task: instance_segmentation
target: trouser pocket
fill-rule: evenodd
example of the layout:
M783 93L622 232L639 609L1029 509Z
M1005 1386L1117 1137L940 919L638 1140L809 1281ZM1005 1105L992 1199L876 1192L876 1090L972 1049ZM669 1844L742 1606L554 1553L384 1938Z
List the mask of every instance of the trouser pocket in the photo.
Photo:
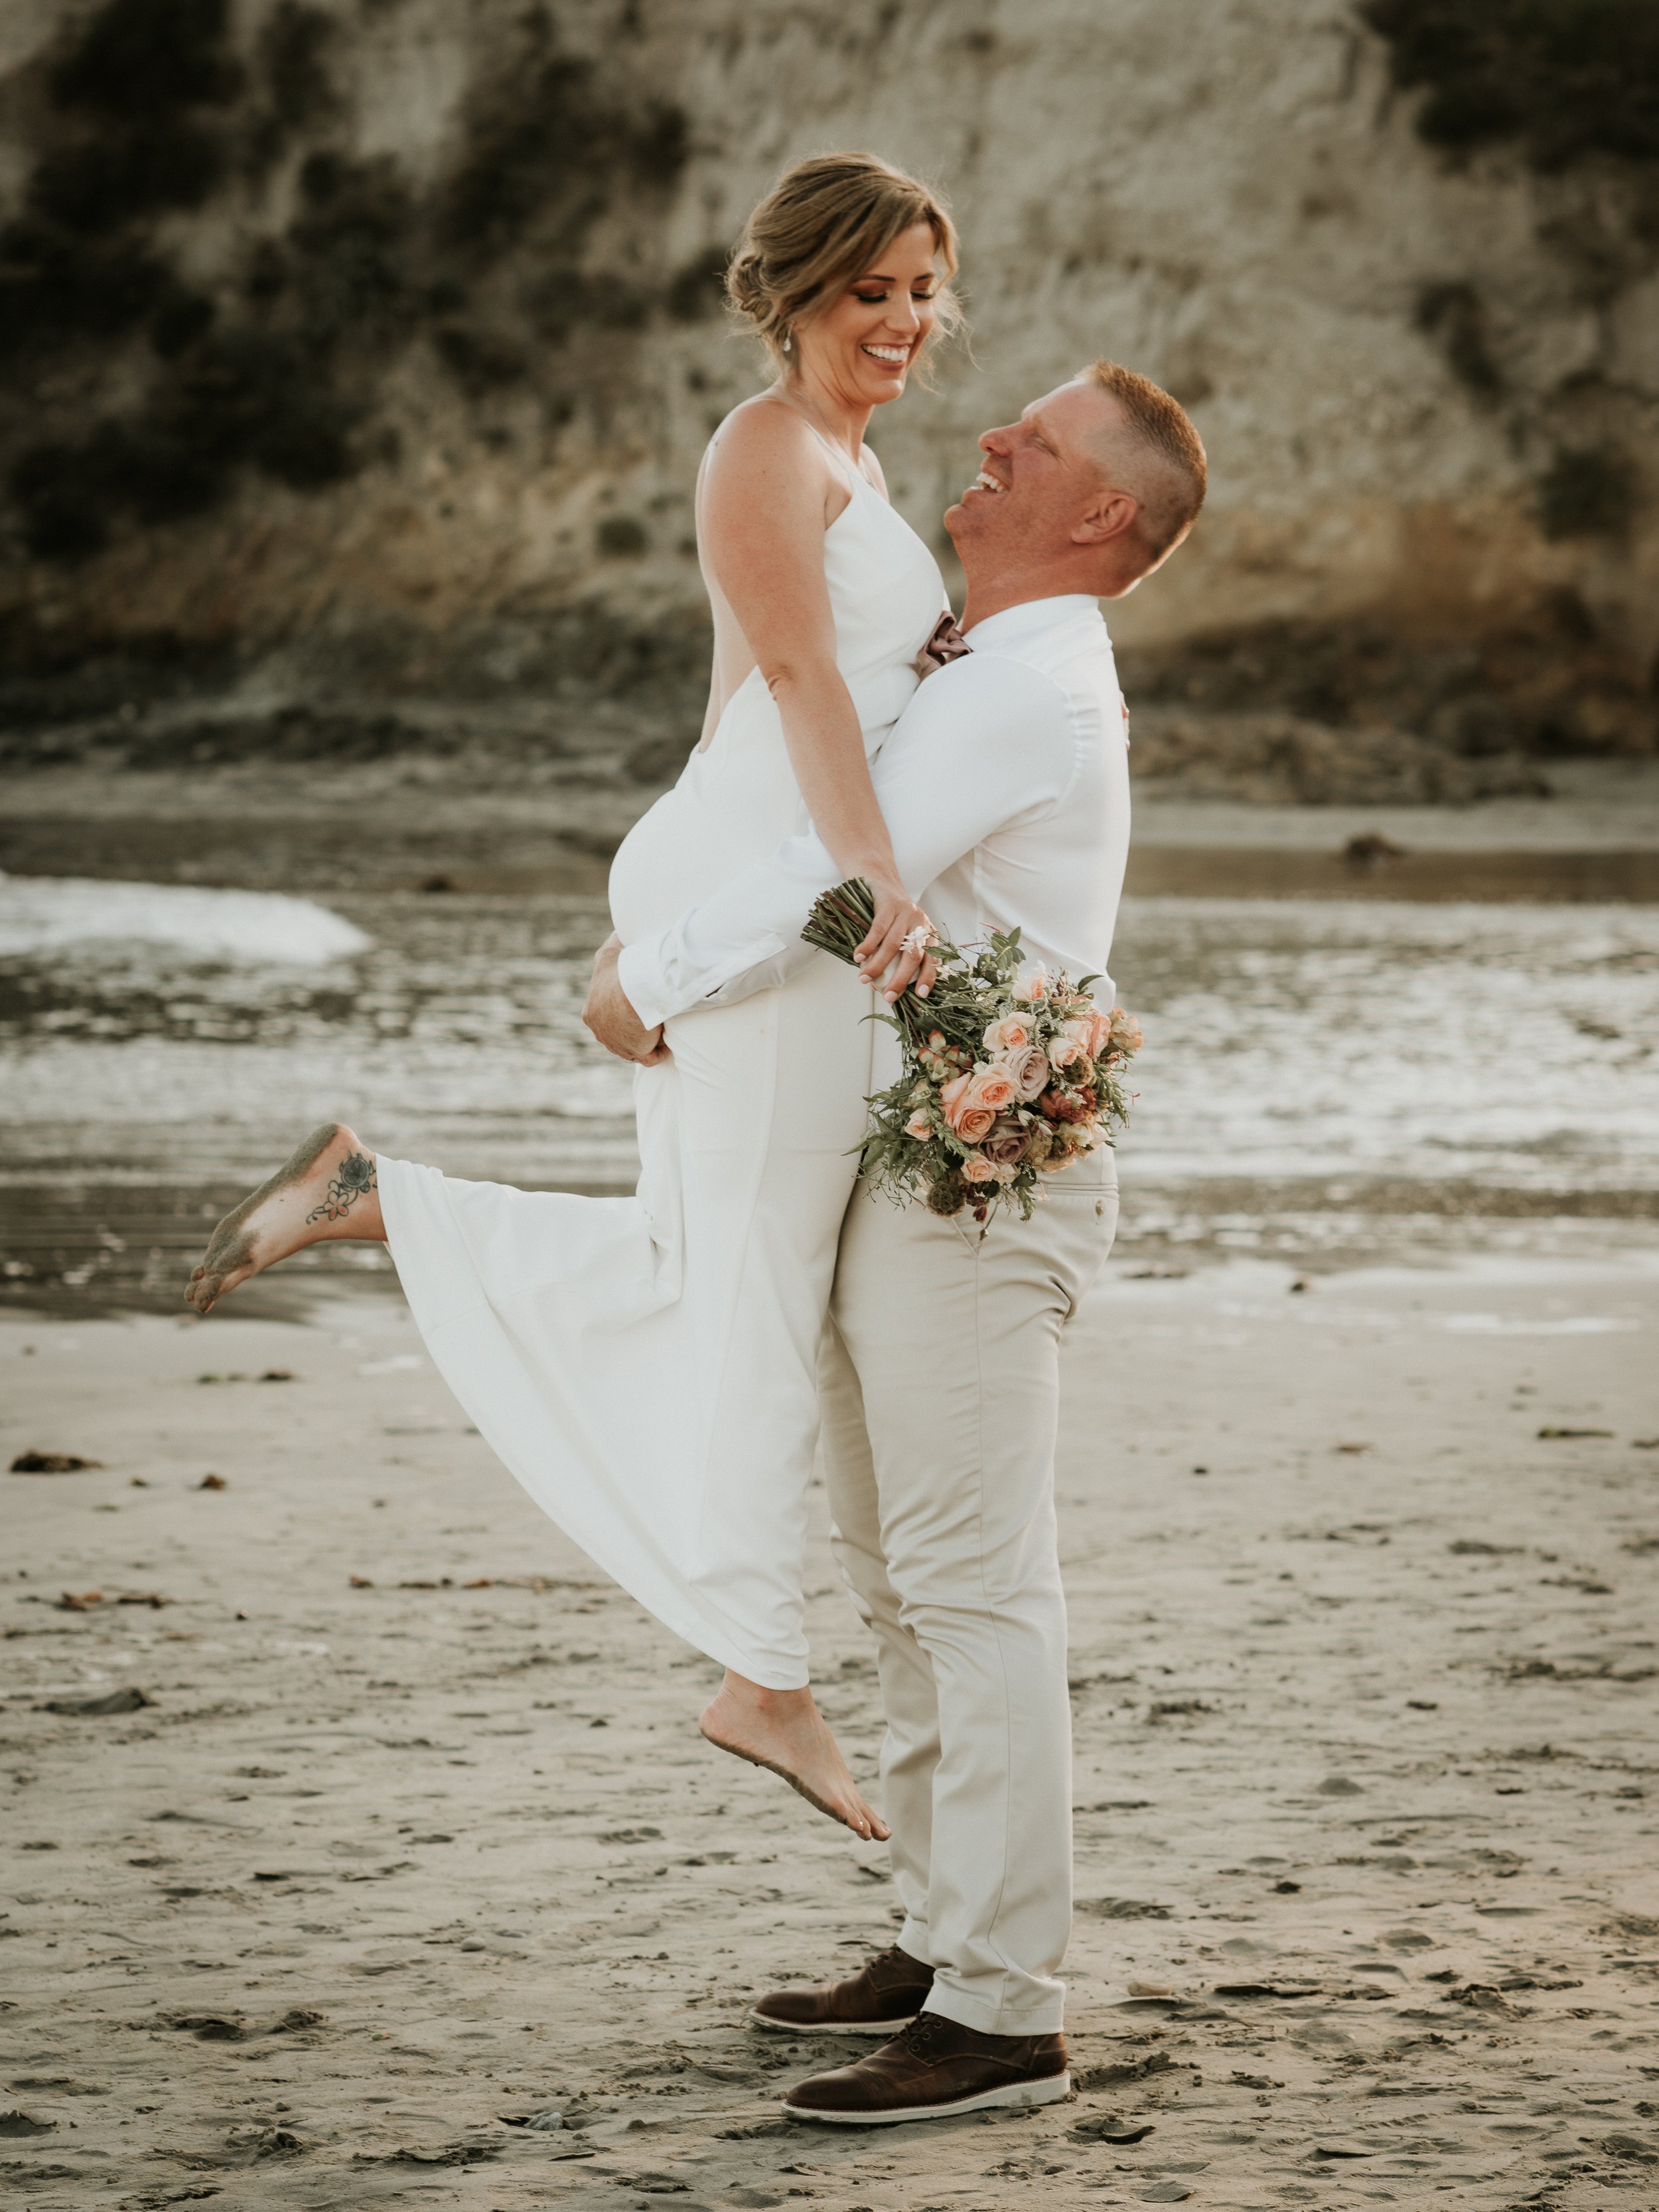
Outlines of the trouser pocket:
M1119 1210L1119 1194L1115 1180L1108 1183L1095 1182L1085 1188L1054 1193L1047 1205L1039 1208L1033 1218L1034 1228L1045 1214L1049 1224L1054 1257L1064 1279L1072 1311L1096 1284L1109 1255L1115 1236Z

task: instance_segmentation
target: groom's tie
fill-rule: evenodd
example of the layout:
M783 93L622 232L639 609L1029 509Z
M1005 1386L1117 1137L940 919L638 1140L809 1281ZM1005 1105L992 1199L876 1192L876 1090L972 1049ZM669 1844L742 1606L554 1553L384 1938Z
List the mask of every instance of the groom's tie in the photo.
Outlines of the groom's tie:
M927 641L913 663L919 678L923 679L951 661L969 654L971 650L948 608L940 617Z

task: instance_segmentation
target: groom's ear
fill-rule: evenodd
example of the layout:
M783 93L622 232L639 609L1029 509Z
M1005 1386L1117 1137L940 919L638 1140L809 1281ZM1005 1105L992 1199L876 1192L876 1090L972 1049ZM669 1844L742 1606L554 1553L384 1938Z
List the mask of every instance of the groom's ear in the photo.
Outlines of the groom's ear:
M1139 513L1139 503L1132 494L1120 489L1103 487L1093 495L1071 532L1072 542L1080 546L1100 547L1133 532Z

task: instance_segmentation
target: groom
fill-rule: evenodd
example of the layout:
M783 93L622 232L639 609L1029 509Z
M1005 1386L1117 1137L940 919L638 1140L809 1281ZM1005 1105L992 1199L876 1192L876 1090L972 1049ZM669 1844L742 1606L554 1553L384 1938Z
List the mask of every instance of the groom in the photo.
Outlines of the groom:
M848 1207L821 1365L826 1469L837 1555L860 1613L875 1633L888 1730L881 1766L903 1924L897 1942L848 1981L763 1996L753 2016L763 2027L888 2038L867 2057L794 2087L785 2108L801 2119L864 2125L1054 2100L1068 2091L1059 1967L1070 1929L1070 1721L1053 1489L1059 1334L1107 1258L1118 1209L1112 1153L1105 1150L1054 1176L1030 1223L1001 1212L982 1235L970 1218L878 1201L860 1187ZM1164 561L1190 530L1206 491L1203 446L1176 402L1135 373L1102 361L980 440L985 465L945 519L967 577L963 654L924 682L874 762L873 776L902 875L948 939L960 945L1018 926L1032 965L1104 975L1127 855L1129 812L1125 712L1098 599L1120 598ZM600 955L586 1018L600 1042L628 1058L654 1054L666 1015L746 995L813 956L798 938L811 900L836 879L834 863L810 833L744 873L658 937ZM916 969L915 951L884 980L890 999Z

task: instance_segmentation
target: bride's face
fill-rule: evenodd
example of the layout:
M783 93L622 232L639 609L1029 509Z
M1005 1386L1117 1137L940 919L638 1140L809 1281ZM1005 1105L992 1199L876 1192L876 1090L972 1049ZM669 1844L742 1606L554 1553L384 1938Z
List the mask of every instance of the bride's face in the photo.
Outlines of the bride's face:
M898 234L872 268L854 278L823 310L796 328L794 349L803 375L825 385L849 406L878 406L902 395L909 369L933 328L937 311L933 303L940 282L936 268L937 244L931 227L924 222Z

